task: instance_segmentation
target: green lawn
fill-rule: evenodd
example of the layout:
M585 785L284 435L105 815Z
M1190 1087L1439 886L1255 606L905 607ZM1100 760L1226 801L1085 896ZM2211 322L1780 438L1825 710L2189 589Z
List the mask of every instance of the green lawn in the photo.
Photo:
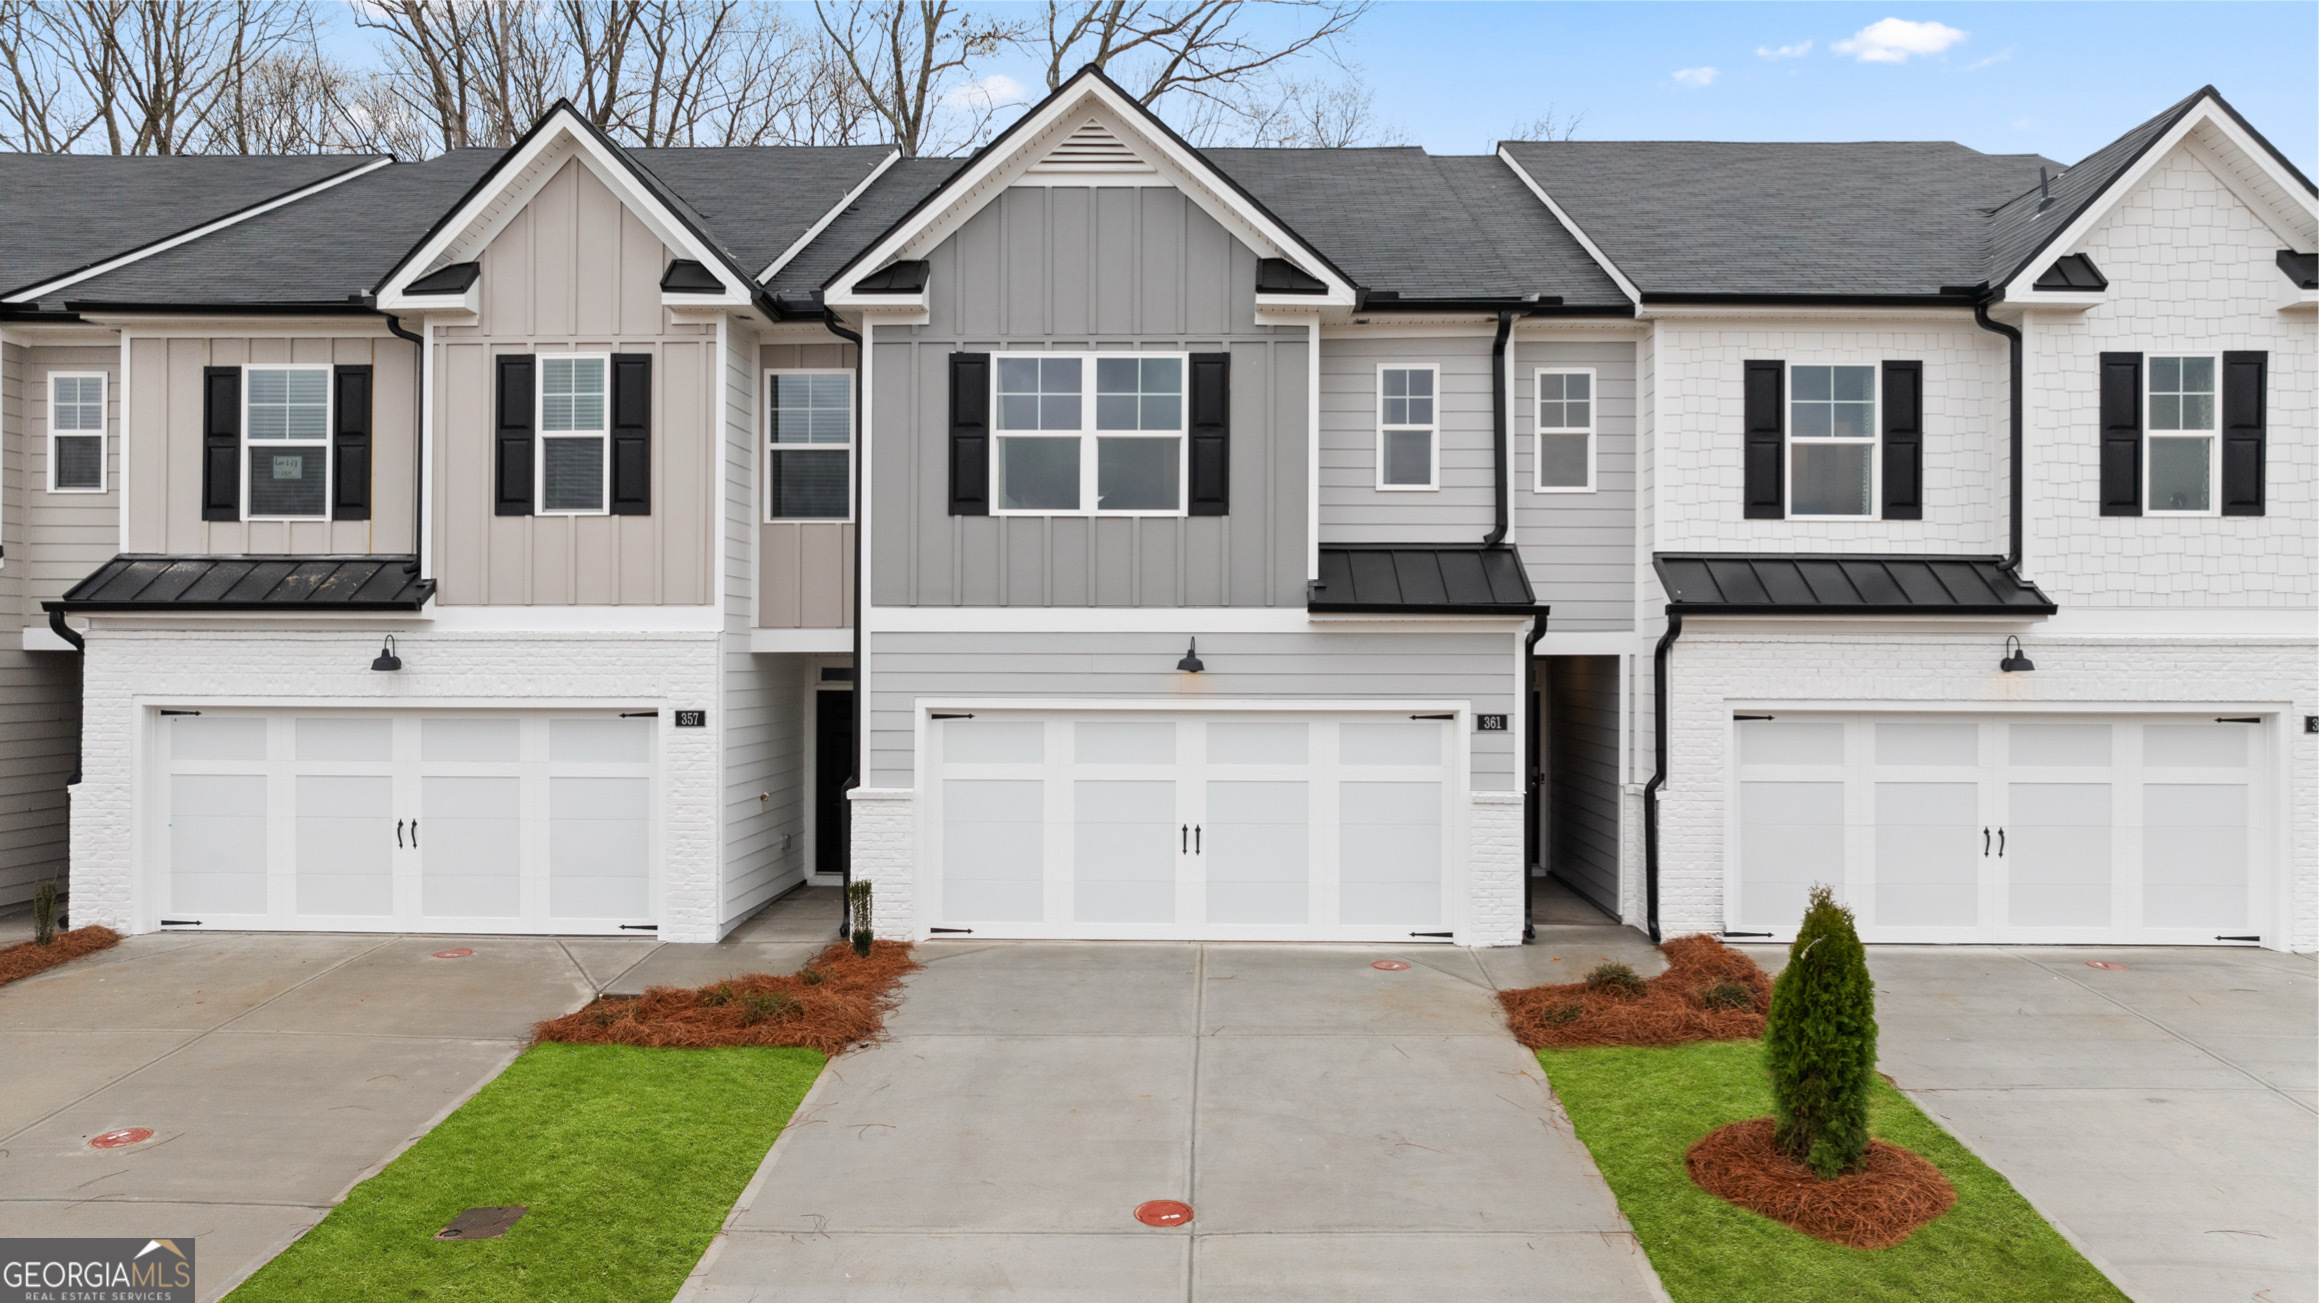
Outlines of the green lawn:
M2124 1303L2126 1297L2072 1248L2010 1185L1882 1080L1876 1081L1871 1122L1874 1135L1917 1152L1939 1166L1956 1188L1959 1199L1949 1212L1891 1250L1855 1250L1819 1241L1710 1195L1690 1182L1683 1163L1688 1146L1719 1125L1770 1114L1769 1088L1757 1042L1713 1042L1674 1048L1543 1050L1537 1057L1676 1303L1867 1303L1972 1303L2000 1299L2015 1303Z
M662 1049L546 1043L529 1049L495 1080L230 1295L232 1303L336 1299L642 1303L673 1298L824 1063L818 1051L780 1048ZM530 1210L502 1239L436 1242L433 1234L468 1206L525 1204Z

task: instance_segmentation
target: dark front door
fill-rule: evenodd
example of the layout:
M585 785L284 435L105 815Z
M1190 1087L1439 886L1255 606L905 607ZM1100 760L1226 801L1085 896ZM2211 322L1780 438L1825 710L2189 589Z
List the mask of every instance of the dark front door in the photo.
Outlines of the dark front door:
M855 695L851 689L817 691L815 695L815 816L816 838L814 870L818 873L841 874L848 862L850 821L845 789L854 761L853 711Z

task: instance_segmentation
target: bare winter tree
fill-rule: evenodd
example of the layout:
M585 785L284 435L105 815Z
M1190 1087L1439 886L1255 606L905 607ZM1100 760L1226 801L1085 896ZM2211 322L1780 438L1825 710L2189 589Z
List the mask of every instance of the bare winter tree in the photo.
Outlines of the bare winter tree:
M1574 139L1585 119L1585 114L1559 115L1555 105L1549 104L1544 114L1513 125L1504 139L1522 141L1566 141Z
M1004 101L972 78L973 65L1021 39L1020 25L970 13L948 0L814 0L822 31L849 85L906 156L936 153L980 139Z
M1239 110L1243 91L1309 53L1333 54L1333 46L1368 10L1367 0L1271 0L1253 8L1244 0L1047 0L1042 38L1048 89L1053 89L1079 68L1091 64L1105 70L1147 106L1175 93ZM1252 31L1248 20L1257 14L1292 24L1287 32L1260 36Z
M51 40L53 25L30 0L0 0L0 93L0 148L22 152L56 153L72 150L98 122L88 101L72 93L63 61Z
M1269 95L1251 95L1236 105L1227 105L1194 128L1204 137L1226 137L1248 145L1318 148L1397 145L1407 143L1403 133L1380 122L1374 113L1373 92L1351 73L1337 80L1281 80Z

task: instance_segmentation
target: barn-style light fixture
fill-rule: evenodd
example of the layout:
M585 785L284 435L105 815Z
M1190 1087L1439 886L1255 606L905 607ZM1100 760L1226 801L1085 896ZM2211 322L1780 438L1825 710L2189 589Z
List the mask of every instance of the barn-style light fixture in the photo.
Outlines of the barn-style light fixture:
M1190 673L1201 673L1204 669L1204 664L1198 657L1196 651L1196 638L1190 639L1186 655L1180 660L1176 668L1180 671Z
M2022 651L2018 636L2008 636L2006 645L2007 653L2001 661L1999 666L2000 670L2007 673L2032 671L2035 667L2033 662Z
M402 662L396 652L395 638L390 634L385 637L380 653L371 664L371 670L383 672L399 671L402 667Z

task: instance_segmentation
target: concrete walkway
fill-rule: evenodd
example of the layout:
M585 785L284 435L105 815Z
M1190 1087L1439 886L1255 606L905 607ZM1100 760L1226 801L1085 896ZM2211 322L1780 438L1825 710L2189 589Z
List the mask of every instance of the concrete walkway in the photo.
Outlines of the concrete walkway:
M929 942L885 1043L832 1062L679 1299L719 1303L837 1300L1244 1300L1401 1299L1630 1301L1663 1297L1611 1195L1528 1054L1506 1035L1492 994L1496 985L1529 985L1599 961L1607 929L1519 950L1143 943ZM1196 1209L1188 1227L1148 1229L1131 1216L1141 1202L1180 1199ZM1387 957L1410 964L1399 972L1371 967Z
M216 1299L302 1234L340 1200L499 1073L529 1041L532 1023L576 1009L604 989L627 991L655 982L695 984L746 970L792 971L830 938L838 915L835 891L799 892L750 920L723 946L658 945L648 940L176 932L132 937L112 949L0 988L0 1226L10 1236L196 1237L199 1298ZM152 1129L152 1140L115 1151L90 1149L91 1137L129 1126ZM472 948L472 957L437 960L434 951Z

